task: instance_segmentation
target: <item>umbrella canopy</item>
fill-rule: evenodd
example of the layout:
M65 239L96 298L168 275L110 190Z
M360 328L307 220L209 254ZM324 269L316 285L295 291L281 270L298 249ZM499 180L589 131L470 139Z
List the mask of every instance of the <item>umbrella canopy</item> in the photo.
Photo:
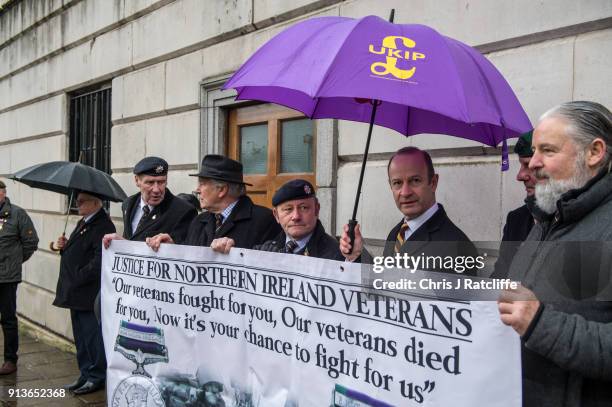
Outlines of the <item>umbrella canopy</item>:
M69 195L75 190L81 191L94 194L105 200L120 202L126 199L127 195L117 183L109 174L86 165L75 162L63 161L56 161L47 163L39 164L27 168L17 172L10 178L35 188L51 191L63 194Z
M333 118L367 122L371 120L372 106L362 99L382 101L377 110L374 123L397 131L406 136L422 133L440 133L469 139L495 147L509 137L517 137L533 127L509 85L493 65L476 50L460 42L442 35L427 26L391 24L373 15L360 19L333 17L315 18L293 25L267 42L230 78L223 88L235 88L238 94L237 99L259 100L281 104L300 111L310 118Z

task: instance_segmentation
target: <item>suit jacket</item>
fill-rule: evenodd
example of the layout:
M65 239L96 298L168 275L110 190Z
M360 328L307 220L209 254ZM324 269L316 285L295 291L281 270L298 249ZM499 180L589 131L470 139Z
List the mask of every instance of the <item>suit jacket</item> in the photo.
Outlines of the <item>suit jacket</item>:
M448 217L442 205L438 204L439 208L432 217L419 227L404 243L400 249L400 253L406 253L412 256L419 256L422 254L425 256L450 256L454 257L461 256L478 256L478 252L476 248L464 232L459 229ZM383 254L385 256L395 256L394 248L397 239L397 235L404 221L403 219L389 232ZM435 267L426 268L424 269L435 271L455 273L455 271L447 269ZM468 275L475 275L477 270L473 268L464 271L463 274Z
M197 210L187 202L174 196L167 188L164 197L161 203L152 209L149 216L149 220L138 230L132 231L132 221L140 203L142 194L138 193L128 198L122 205L124 228L123 238L134 241L145 241L147 237L151 237L161 233L169 233L175 243L181 243L184 239L190 224L197 214Z
M55 299L53 305L74 310L89 311L93 310L94 300L100 289L101 275L101 261L102 239L105 234L116 232L115 226L104 209L100 209L88 223L80 224L74 229L61 253L60 272L58 280Z
M312 235L305 247L300 251L294 254L304 255L312 257L334 260L342 261L345 259L339 249L339 242L333 237L326 233L324 227L318 219L317 223ZM282 231L271 241L266 242L262 245L256 246L252 248L256 250L277 251L270 248L284 249L286 242L286 235L284 231Z
M210 212L204 212L198 215L192 222L189 228L184 244L196 246L209 246L215 238L226 237L232 238L235 242L235 247L249 249L256 245L261 244L277 235L281 230L270 209L254 204L248 196L241 196L228 218L224 222L219 231L215 234L215 221L214 214Z
M499 251L499 256L496 262L494 271L490 278L507 278L511 263L521 243L526 239L534 224L534 217L526 204L508 213L503 232L502 242Z

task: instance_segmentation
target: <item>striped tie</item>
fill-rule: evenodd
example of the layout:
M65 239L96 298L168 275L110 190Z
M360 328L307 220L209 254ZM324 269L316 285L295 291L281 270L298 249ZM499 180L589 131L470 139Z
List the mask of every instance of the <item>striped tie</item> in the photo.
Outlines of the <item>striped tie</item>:
M400 228L397 235L396 239L395 248L395 253L399 253L401 248L405 241L405 234L406 232L409 228L408 224L404 222Z
M298 247L298 243L297 242L293 240L289 240L286 244L285 249L285 253L293 253L296 248Z
M215 233L217 233L221 227L223 223L223 215L219 213L215 213L217 214L214 214L215 220Z

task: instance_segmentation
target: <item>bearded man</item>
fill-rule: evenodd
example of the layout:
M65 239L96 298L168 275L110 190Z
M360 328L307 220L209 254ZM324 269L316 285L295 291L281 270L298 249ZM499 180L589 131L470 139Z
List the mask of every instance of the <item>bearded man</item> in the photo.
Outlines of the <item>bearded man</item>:
M524 244L519 248L510 268L509 278L521 281L523 286L516 290L504 292L498 302L502 322L512 327L522 338L523 402L524 407L581 406L605 406L612 401L612 195L611 155L612 151L612 113L602 105L591 102L568 102L551 109L542 116L533 133L533 155L528 166L536 176L534 217L536 221Z

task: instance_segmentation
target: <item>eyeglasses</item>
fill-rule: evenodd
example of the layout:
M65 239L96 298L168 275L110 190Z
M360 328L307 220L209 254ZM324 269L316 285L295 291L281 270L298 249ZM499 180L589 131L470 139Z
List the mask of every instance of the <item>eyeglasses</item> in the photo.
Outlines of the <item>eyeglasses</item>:
M196 190L195 190L191 192L193 196L196 196L194 197L199 198L200 192Z

